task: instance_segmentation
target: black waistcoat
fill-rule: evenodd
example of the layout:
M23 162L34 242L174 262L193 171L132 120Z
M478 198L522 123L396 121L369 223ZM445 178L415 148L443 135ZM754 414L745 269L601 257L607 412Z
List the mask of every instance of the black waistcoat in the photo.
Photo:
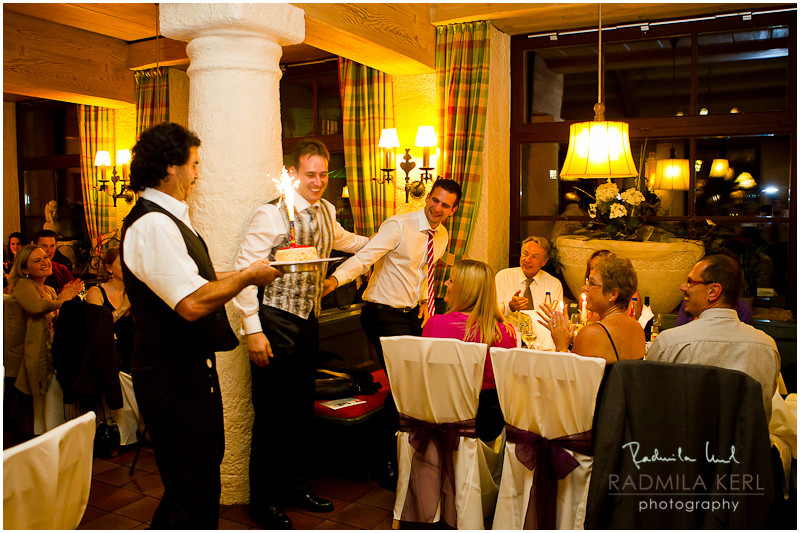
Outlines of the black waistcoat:
M124 244L120 249L123 277L130 301L135 330L132 366L149 366L161 358L207 358L212 352L232 350L238 345L238 339L231 329L224 306L196 321L188 321L172 309L126 267L124 260ZM123 243L127 229L139 218L148 212L160 212L170 217L179 229L191 258L197 264L200 276L210 281L216 281L216 275L204 241L182 222L156 203L140 198L124 221L121 239Z

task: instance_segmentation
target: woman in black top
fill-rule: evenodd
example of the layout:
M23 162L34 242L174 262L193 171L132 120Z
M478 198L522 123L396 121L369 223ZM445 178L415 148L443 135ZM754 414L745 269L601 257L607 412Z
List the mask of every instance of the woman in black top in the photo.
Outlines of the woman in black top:
M130 305L122 276L122 270L118 247L113 247L106 252L103 258L103 262L107 271L111 274L109 280L102 284L89 289L86 296L86 302L107 307L112 311L115 339L120 370L130 374L133 337L133 321L130 312Z

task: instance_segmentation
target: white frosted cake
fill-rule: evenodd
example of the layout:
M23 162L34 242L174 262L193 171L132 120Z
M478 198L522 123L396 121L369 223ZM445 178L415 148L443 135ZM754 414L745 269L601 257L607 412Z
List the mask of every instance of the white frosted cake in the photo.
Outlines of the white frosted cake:
M293 263L301 261L316 260L318 259L317 249L312 246L295 246L276 250L276 261Z

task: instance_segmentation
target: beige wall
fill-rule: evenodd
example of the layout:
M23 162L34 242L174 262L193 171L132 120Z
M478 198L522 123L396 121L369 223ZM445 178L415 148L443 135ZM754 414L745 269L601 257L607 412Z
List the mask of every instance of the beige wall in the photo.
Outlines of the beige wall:
M484 165L477 219L468 243L466 257L486 262L496 271L507 267L509 231L509 212L510 206L509 178L510 107L510 37L492 27L490 37L490 85L483 158Z
M9 102L3 102L3 111L4 132L3 141L3 241L4 245L7 241L9 233L20 231L19 188L17 161L16 120L16 104Z
M393 76L394 115L398 138L401 147L396 150L398 166L394 174L397 178L396 182L403 186L405 182L405 173L400 169L399 165L405 152L404 148L411 148L411 153L417 166L409 175L412 181L419 180L419 172L418 168L421 164L422 149L415 147L417 128L422 125L433 125L440 136L439 113L436 78L435 73L417 75ZM396 205L396 213L404 213L419 210L424 206L424 198L416 199L410 197L408 203L405 202L405 190L395 190ZM428 191L432 182L428 182L427 187Z
M189 96L189 78L185 71L172 68L169 73L169 105L170 121L181 125L188 128Z

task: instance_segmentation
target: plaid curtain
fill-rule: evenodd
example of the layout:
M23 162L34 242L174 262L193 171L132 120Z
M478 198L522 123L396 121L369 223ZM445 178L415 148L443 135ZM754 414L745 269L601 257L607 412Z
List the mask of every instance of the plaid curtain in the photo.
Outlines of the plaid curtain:
M450 239L447 252L454 254L456 262L461 259L466 250L478 208L482 170L482 156L489 86L489 42L490 22L484 21L437 27L435 57L439 97L442 104L440 111L440 136L442 148L442 176L456 181L462 186L463 194L458 209L449 224ZM449 276L450 267L439 261L437 268L437 295L443 295L443 283Z
M137 140L140 133L155 125L169 121L169 88L168 83L169 69L163 68L154 68L135 72L136 92L136 130Z
M81 173L82 193L88 232L93 248L101 243L105 235L115 230L112 226L115 220L112 198L105 193L97 190L98 180L103 176L100 168L94 166L95 153L99 150L106 150L111 154L112 162L115 155L114 132L114 113L111 109L85 105L78 105L81 152ZM106 172L106 177L110 178L110 167Z
M380 151L378 144L382 129L393 127L393 89L391 76L356 62L340 57L338 62L341 99L343 111L343 132L347 181L353 213L356 233L370 237L377 231L382 221L395 213L395 187L391 184L379 184L371 179L380 176Z

